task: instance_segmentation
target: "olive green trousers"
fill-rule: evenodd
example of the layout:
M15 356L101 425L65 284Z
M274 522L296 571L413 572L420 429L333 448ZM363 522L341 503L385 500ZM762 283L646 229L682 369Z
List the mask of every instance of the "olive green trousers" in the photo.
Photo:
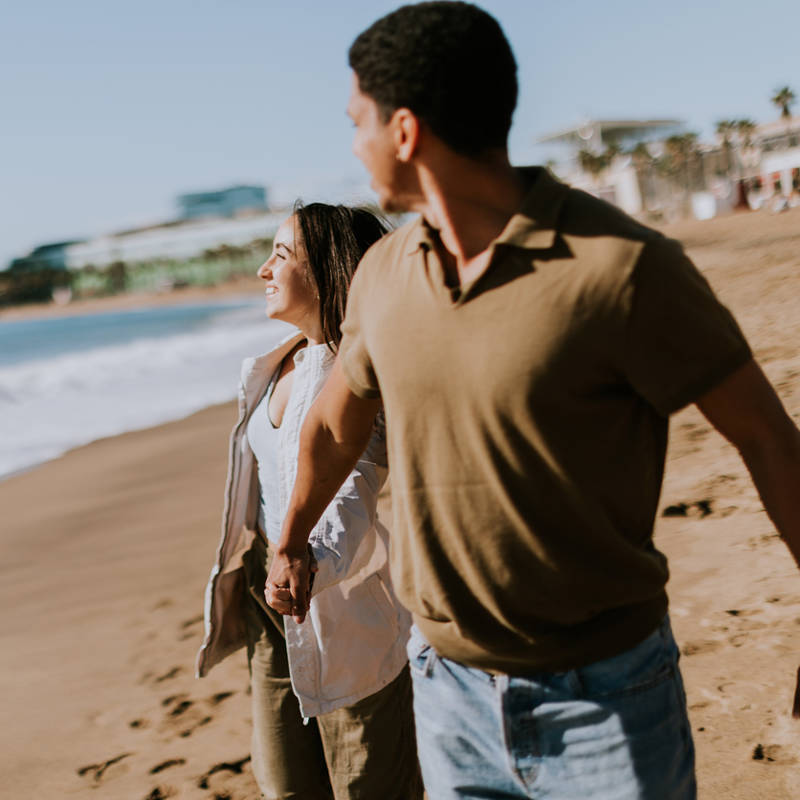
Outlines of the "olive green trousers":
M304 721L290 682L283 617L266 605L263 595L265 577L269 567L266 546L260 542L252 566L248 570L249 596L247 605L248 655L251 680L253 725L252 748L252 769L264 797L272 800L421 800L423 792L417 757L412 708L412 689L407 665L392 682L377 692L353 704Z

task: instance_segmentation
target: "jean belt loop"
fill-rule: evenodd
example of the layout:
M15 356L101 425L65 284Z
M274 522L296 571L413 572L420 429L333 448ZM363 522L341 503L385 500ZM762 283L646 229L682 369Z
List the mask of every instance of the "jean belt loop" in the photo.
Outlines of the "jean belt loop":
M659 632L662 643L666 648L668 642L670 627L670 622L668 614L664 616L664 617L659 627Z

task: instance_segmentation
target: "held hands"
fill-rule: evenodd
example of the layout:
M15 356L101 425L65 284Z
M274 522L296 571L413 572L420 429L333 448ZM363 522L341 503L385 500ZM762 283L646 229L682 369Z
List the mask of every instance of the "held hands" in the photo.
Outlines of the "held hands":
M291 615L295 623L302 623L308 610L314 575L319 569L310 545L295 553L279 548L274 555L265 586L265 599L268 605L280 614Z

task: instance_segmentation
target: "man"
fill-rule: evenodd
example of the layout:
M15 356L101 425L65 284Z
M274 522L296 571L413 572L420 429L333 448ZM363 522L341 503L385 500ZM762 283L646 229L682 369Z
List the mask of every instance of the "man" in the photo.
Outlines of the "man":
M337 365L303 429L298 475L266 593L271 606L302 621L307 607L307 533L362 450L381 402L386 409L395 521L391 554L394 588L416 621L409 648L414 685L418 748L430 798L689 798L695 796L693 748L667 610L665 558L653 546L652 533L664 466L669 414L694 401L715 427L739 448L769 513L797 559L800 554L800 435L753 359L739 328L677 245L601 201L557 183L543 169L514 170L505 145L517 94L515 59L498 24L483 11L464 2L434 2L402 7L362 32L349 51L354 80L348 111L355 126L354 151L366 166L384 208L414 210L421 215L369 250L353 280Z

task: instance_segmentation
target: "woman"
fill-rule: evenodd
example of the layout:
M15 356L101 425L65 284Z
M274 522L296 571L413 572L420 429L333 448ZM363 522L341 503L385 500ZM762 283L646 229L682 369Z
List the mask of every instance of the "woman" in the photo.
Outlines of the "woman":
M410 620L395 599L388 576L387 533L376 517L377 494L387 475L382 415L377 419L369 445L357 465L312 532L310 543L317 567L307 619L301 625L274 612L264 601L265 580L295 476L299 434L303 419L333 365L349 282L361 256L387 229L369 211L316 203L298 207L276 232L271 256L257 271L265 283L267 316L294 324L299 330L266 355L244 361L239 398L240 418L232 434L221 544L206 594L206 637L198 658L198 675L203 675L229 653L247 644L251 677L253 724L252 768L265 798L413 800L422 797L414 739L410 686L405 650Z

